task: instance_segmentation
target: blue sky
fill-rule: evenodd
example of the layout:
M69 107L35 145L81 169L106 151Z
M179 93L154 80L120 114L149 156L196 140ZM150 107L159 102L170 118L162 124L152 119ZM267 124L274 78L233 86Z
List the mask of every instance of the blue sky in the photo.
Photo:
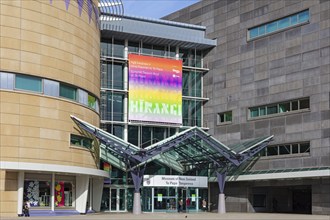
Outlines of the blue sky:
M124 14L126 15L130 15L142 17L153 18L160 18L164 16L193 4L199 1L200 0L122 0L124 7Z

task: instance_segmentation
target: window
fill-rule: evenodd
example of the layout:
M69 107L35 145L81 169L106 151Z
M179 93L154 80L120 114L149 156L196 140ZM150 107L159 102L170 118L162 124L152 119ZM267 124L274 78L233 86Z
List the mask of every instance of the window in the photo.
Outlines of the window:
M30 179L26 179L24 182L24 200L28 200L30 204L31 207L50 207L51 203L51 180L47 175L42 177L45 179L49 178L49 180L48 181L44 180Z
M15 80L15 88L21 90L31 91L36 92L42 92L42 81L40 78L31 76L21 75L16 75Z
M184 100L182 101L183 105L182 112L183 126L201 126L201 114L202 102L197 100Z
M275 32L278 31L284 30L290 27L294 27L296 25L305 23L309 21L309 10L304 10L304 11L285 17L259 26L248 29L248 39L250 40L259 37L267 35Z
M289 101L285 102L276 104L270 104L266 106L262 106L249 108L250 116L250 118L254 118L264 116L270 115L277 114L305 109L309 109L310 105L309 100L309 98L302 98L304 99Z
M24 75L7 73L5 72L0 72L0 88L3 89L13 89L13 88L21 90L29 91L37 93L43 92L44 95L55 97L62 97L67 98L80 103L86 106L92 107L95 111L99 112L99 103L98 98L90 94L84 90L77 88L73 86L66 85L54 80L44 79L37 77ZM15 86L13 85L15 80Z
M128 52L135 53L139 53L140 51L140 46L138 42L130 42L129 40L128 45Z
M102 91L101 94L101 118L102 120L113 121L123 121L124 119L124 113L123 115L124 109L124 94L116 93L108 91Z
M10 73L0 72L0 89L8 89L13 90L14 88L14 79L15 75Z
M303 142L301 143L295 143L283 144L279 145L269 146L258 155L262 156L273 156L282 155L299 154L310 153L310 143L308 142Z
M43 80L44 84L44 94L46 95L58 97L59 95L59 82L54 81L46 79Z
M61 84L60 87L60 96L66 98L73 100L76 100L76 88L74 88L70 86Z
M88 95L88 106L94 109L95 109L97 100L96 99L95 97L89 94Z
M120 57L120 58L124 57L124 41L118 40L114 40L113 47L113 56L116 57Z
M183 64L183 66L196 67L201 67L202 65L202 61L201 63L202 57L202 52L197 50L190 49L186 49L180 48L179 51L179 56L182 60Z
M219 113L218 116L217 120L218 124L224 123L227 122L231 122L232 120L232 113L231 111L229 112Z
M76 146L84 147L90 149L92 148L92 139L91 139L84 137L72 134L71 133L70 140L70 144Z
M202 73L195 71L183 71L182 88L182 94L183 96L200 97L202 96Z

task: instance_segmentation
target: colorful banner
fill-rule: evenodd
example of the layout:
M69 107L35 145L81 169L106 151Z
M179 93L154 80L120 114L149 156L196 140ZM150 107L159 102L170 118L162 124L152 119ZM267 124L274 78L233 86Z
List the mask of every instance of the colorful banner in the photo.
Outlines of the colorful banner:
M182 60L177 60L146 56L133 54L129 54L129 120L136 121L182 124Z
M64 187L64 182L56 182L55 185L55 196L54 201L55 199L55 205L56 207L60 207L64 206L65 202Z
M110 171L111 169L111 165L109 163L105 162L103 162L103 170L106 171Z

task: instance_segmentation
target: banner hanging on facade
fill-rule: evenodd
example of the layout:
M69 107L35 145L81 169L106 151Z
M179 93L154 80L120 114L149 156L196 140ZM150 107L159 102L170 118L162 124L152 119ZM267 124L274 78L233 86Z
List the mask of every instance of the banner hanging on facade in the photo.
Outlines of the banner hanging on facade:
M129 114L128 119L132 121L158 122L163 123L167 123L182 124L182 61L170 59L147 56L133 54L129 54Z

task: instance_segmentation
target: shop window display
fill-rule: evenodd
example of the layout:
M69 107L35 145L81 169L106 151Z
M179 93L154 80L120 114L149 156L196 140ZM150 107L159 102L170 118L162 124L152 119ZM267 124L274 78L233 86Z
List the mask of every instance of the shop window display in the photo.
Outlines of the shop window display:
M73 184L70 182L65 182L61 181L55 183L55 206L58 207L68 207L72 206L72 194Z
M50 206L50 181L27 180L26 180L24 183L24 199L29 202L31 207L37 207Z

